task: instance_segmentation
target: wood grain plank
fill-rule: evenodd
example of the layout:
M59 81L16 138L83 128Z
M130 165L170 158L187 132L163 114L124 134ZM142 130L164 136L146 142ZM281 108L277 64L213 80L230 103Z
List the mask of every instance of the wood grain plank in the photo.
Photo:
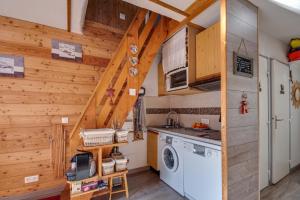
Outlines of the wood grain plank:
M17 164L29 162L39 161L46 160L50 158L50 150L48 149L42 149L38 150L33 150L20 152L10 153L0 154L0 158L1 162L0 161L0 166ZM50 164L50 161L49 162Z
M2 179L10 179L11 177L20 176L28 176L32 175L36 173L40 173L44 171L48 171L51 170L51 166L48 158L47 160L37 161L19 164L9 165L4 166L0 166L0 174Z
M11 140L7 141L5 140L1 140L0 143L1 148L0 150L0 154L8 153L21 152L25 151L32 150L46 149L50 147L49 137L41 138L43 137L34 139L33 138L25 139L19 140L21 139L15 140Z
M51 104L72 105L84 105L87 101L89 97L89 95L68 94L60 93L53 93L39 92L7 91L0 91L1 92L0 99L0 104L47 104Z
M35 127L46 126L50 126L54 124L58 124L61 123L61 117L63 116L52 116L38 115L34 116L30 115L17 115L13 116L5 115L7 116L0 115L0 128L16 128ZM69 125L74 125L78 117L78 115L67 115L65 116L69 118Z
M21 104L0 104L0 115L11 115L9 116L18 115L66 115L70 114L71 115L79 115L83 107L82 105L57 105L53 104L46 107L42 104L25 104L27 105Z
M1 128L0 131L0 142L3 141L18 141L34 139L46 138L50 138L49 137L51 134L52 129L51 126L44 126L38 127L40 126L36 126L34 127L11 128Z
M72 83L72 84L53 82L46 82L41 80L37 81L27 80L21 79L1 78L0 81L0 91L7 90L14 91L18 91L39 92L60 93L69 94L67 93L76 94L91 94L94 88L94 85L87 85Z
M0 190L0 198L4 199L8 198L13 199L20 198L20 195L24 196L22 195L25 193L32 193L37 191L38 190L43 190L59 186L64 186L65 184L65 180L63 179L59 179L57 180L47 181L43 183L34 184L28 185L21 187L13 187L9 189L4 190ZM13 198L10 198L11 197Z

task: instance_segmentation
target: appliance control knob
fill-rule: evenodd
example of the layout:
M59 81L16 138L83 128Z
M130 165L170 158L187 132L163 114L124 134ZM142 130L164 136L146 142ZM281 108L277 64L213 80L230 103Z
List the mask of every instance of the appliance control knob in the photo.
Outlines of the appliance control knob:
M212 154L211 150L208 150L207 153L207 157L211 157L212 155Z

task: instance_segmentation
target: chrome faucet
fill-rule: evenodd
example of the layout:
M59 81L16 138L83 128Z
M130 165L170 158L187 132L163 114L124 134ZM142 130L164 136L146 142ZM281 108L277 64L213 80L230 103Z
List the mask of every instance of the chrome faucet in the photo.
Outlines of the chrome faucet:
M180 128L179 115L176 111L172 110L167 114L167 124L168 126L172 126L176 128ZM170 117L170 115L171 115L174 114L176 115L176 120L174 124L173 119L173 118Z

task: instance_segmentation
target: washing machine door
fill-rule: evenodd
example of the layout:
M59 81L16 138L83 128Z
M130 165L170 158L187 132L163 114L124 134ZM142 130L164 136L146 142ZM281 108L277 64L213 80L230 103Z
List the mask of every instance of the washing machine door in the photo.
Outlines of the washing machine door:
M162 152L162 162L166 169L171 172L176 172L177 169L179 164L178 156L174 148L170 145L167 145L163 147Z

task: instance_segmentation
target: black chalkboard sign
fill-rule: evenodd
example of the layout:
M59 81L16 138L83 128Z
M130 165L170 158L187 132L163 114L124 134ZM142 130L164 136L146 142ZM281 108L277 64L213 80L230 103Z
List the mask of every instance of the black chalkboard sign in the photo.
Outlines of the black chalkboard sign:
M233 73L237 75L243 76L251 78L253 77L253 58L248 57L237 53L238 52L233 52Z

